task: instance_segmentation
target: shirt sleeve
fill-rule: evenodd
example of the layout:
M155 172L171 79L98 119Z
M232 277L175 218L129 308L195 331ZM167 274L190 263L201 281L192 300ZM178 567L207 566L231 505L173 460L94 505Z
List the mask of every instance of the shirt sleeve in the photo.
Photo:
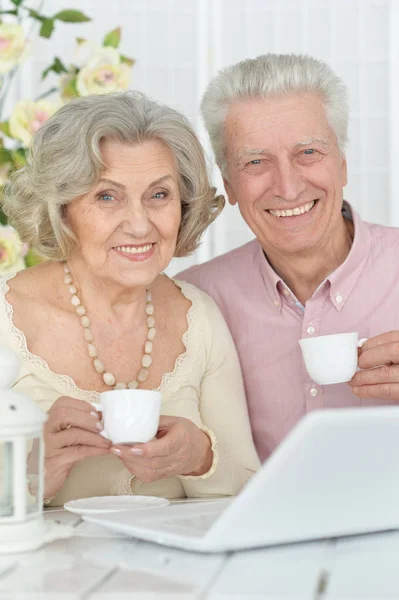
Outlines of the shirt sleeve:
M214 461L209 472L199 477L187 476L180 477L187 496L234 495L240 490L259 467L260 463L253 443L239 360L231 335L220 311L212 299L203 293L205 308L204 328L203 333L206 345L206 367L200 389L199 411L203 430L209 435L214 451Z

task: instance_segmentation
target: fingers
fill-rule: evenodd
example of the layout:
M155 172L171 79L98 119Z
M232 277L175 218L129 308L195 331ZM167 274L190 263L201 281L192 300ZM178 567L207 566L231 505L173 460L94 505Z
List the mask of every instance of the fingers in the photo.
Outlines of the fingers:
M46 428L49 433L56 433L66 429L69 427L77 427L87 431L98 432L102 430L103 428L100 422L98 413L88 404L90 410L82 410L66 405L60 405L56 408L52 407L52 410L48 414L48 420L46 424Z
M60 454L51 457L46 460L46 472L57 472L58 469L62 469L66 467L71 466L75 463L89 457L101 456L109 454L109 448L101 448L92 446L78 445L65 448Z
M98 432L94 433L77 427L72 427L59 432L53 436L53 449L62 448L80 445L109 449L111 446L111 442L103 437Z
M386 364L388 365L392 363L399 364L399 341L385 344L381 344L368 349L363 349L358 362L360 368L364 369L368 369L368 368Z
M361 349L363 353L363 351L378 347L385 344L389 344L399 342L399 331L393 329L392 331L372 337L367 340L363 345Z
M349 383L352 388L353 393L359 397L364 398L386 398L399 399L399 365L383 365L375 368L357 372Z

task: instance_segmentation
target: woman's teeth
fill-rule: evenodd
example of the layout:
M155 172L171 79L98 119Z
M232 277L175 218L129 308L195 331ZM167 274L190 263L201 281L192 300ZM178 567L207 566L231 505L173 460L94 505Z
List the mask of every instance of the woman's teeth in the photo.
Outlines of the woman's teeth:
M137 254L141 253L140 254L148 252L151 248L152 248L153 244L148 244L140 247L126 246L119 246L115 247L115 250L126 253Z
M312 201L300 207L297 207L291 210L292 209L284 210L271 210L271 208L268 212L274 216L279 217L287 217L296 216L306 213L304 212L309 212L313 207L316 201Z

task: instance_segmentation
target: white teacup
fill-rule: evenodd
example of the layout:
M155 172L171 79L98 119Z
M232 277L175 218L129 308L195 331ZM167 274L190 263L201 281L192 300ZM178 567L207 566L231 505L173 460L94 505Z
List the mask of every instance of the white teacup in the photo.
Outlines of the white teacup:
M94 407L102 412L104 429L100 434L111 440L113 444L124 444L145 443L155 437L158 428L162 398L161 392L156 391L123 389L125 390L113 390L100 393L100 403L91 402Z
M352 332L350 333L345 333L321 336L299 340L305 365L308 372L313 381L321 385L335 384L350 381L357 370L358 366L358 349L368 338L358 339L358 333Z

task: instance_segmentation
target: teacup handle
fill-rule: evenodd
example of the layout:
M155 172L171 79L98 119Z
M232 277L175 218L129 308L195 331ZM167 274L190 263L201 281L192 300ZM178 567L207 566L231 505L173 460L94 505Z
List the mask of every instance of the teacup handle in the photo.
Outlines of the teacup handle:
M96 410L101 412L101 404L97 402L91 401L90 403ZM100 435L107 439L109 439L109 438L104 428L103 430L99 432Z

